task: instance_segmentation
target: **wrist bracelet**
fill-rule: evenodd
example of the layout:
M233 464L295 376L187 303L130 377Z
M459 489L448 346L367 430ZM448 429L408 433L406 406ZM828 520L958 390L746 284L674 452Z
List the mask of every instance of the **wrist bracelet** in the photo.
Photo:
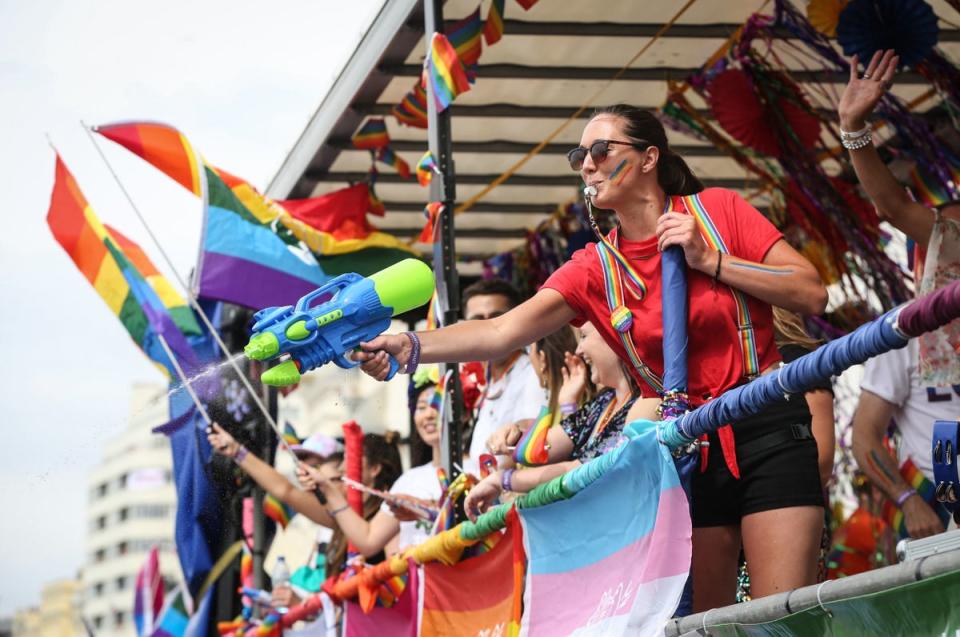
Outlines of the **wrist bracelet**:
M501 487L503 491L510 492L512 491L512 477L515 470L511 468L504 471L501 478Z
M241 445L233 456L233 459L235 463L239 464L245 459L249 452L247 448Z
M841 138L841 145L848 150L857 150L863 148L872 144L872 136L868 130L868 133L864 136L852 139Z
M559 404L560 413L565 416L570 415L576 412L578 408L577 403L573 402L567 402Z
M909 488L902 492L896 499L896 506L901 509L903 505L911 496L917 495L917 491L913 488Z
M844 131L841 127L840 132L841 139L854 140L862 137L872 132L869 126L865 125L864 127L859 130L850 132Z
M412 350L404 370L405 374L413 374L416 370L419 364L421 355L421 346L419 338L414 332L409 331L404 333L410 341Z
M328 511L329 515L333 517L349 508L349 504L344 504L344 505Z

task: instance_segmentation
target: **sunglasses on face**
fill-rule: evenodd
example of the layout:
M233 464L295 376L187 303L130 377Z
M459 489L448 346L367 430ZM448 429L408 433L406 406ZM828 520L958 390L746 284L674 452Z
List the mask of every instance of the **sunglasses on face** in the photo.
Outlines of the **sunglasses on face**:
M607 157L609 153L609 147L613 144L629 146L642 150L646 148L650 145L644 141L639 143L604 139L600 139L595 141L587 148L580 146L568 152L567 157L571 168L575 171L581 170L588 151L595 165L604 161Z

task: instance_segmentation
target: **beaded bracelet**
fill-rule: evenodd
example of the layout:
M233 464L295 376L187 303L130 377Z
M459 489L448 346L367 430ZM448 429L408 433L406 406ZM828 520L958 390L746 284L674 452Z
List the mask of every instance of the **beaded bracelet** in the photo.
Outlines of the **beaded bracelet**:
M406 332L404 333L410 341L412 349L410 357L407 362L404 371L407 374L413 374L416 370L419 364L421 355L421 346L419 338L414 332Z
M845 138L841 138L841 145L848 150L856 150L864 148L872 144L872 136L868 130L866 135L860 137L849 139Z
M249 452L247 448L242 445L240 445L236 453L234 454L233 459L235 463L239 464L245 459Z
M908 488L899 495L896 500L896 507L901 508L909 498L917 494L916 490L912 488Z
M849 132L842 129L840 131L841 139L852 140L858 139L872 132L869 126L865 126L861 129L856 131Z
M565 402L559 404L560 413L565 416L570 415L576 412L578 408L577 403L573 402Z
M503 491L508 492L512 492L512 477L515 470L511 468L504 471L502 475L501 482L501 486Z

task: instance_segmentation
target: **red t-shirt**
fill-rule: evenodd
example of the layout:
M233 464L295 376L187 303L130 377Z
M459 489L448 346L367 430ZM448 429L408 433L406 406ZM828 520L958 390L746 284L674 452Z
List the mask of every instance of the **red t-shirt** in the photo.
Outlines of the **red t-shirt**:
M729 288L724 285L713 286L712 277L687 268L689 305L688 324L688 379L690 400L696 404L719 395L739 383L744 375L744 365L738 338L735 302ZM557 290L577 315L573 323L578 326L588 320L600 331L606 341L631 368L645 398L657 395L636 373L617 333L611 325L604 289L603 271L593 243L577 252L546 281L542 287ZM627 305L633 313L632 337L640 357L649 368L661 377L663 373L661 284L661 255L657 249L657 237L639 241L619 240L619 248L647 285L647 294L640 302L625 292ZM762 262L767 252L783 236L763 215L733 191L712 187L700 193L700 199L732 255L753 262ZM749 312L754 328L761 371L781 360L774 342L772 310L769 305L746 294Z

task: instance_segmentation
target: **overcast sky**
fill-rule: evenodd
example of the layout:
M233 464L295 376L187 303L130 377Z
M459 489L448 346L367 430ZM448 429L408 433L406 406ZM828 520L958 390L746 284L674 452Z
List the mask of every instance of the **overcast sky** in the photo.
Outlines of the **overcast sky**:
M383 0L254 2L247 0L136 2L116 0L0 0L0 120L3 124L0 164L5 204L0 242L0 352L0 396L5 404L0 447L0 491L6 500L0 524L0 617L24 605L37 604L43 583L74 575L83 562L87 473L98 461L105 441L125 427L132 382L162 382L162 376L133 345L123 328L52 237L45 221L53 178L54 154L43 135L48 132L100 218L142 245L162 271L169 272L80 127L80 119L92 125L121 120L157 120L177 126L210 161L264 189L372 19ZM200 224L200 203L152 167L105 141L108 155L180 271L186 273L195 261Z

